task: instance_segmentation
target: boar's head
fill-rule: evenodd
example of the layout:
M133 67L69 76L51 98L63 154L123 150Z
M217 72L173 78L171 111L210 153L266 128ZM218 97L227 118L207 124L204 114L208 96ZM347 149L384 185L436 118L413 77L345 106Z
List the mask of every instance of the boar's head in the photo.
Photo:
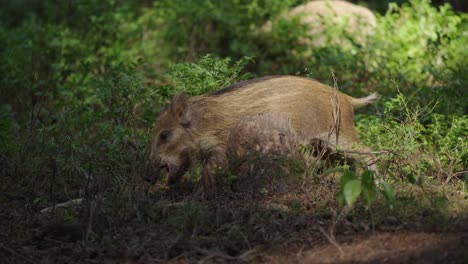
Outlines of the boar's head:
M191 164L190 158L193 147L193 138L191 134L191 125L188 113L188 105L187 98L183 93L179 93L174 98L170 104L163 111L156 122L154 129L153 137L151 145L149 162L147 170L146 180L154 184L162 172L167 171L167 184L170 185L180 180Z

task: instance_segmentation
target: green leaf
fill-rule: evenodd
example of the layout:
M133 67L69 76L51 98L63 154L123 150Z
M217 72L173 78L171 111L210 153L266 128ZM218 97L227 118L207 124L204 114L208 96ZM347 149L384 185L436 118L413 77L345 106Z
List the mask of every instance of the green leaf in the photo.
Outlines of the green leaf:
M386 182L382 182L383 191L382 189L383 194L387 200L391 203L395 200L395 192L393 186Z
M352 180L356 180L356 176L351 172L350 171L346 171L341 178L341 190L343 190L346 183Z
M340 191L337 196L338 201L340 205L341 206L342 206L347 202L344 194L344 190L347 183L353 180L356 180L356 178L354 174L349 171L345 171L345 172L341 178L341 182Z
M344 191L340 191L337 196L338 201L340 206L344 206L345 202L346 202L345 199L343 192Z
M347 182L344 186L343 192L345 200L348 205L352 205L357 199L359 196L361 192L361 186L359 181L355 179Z
M363 196L365 204L366 209L368 209L374 200L376 195L376 186L374 180L373 173L370 171L365 171L362 176L361 183Z
M374 179L372 171L366 170L362 175L362 179L361 180L363 188L364 186L370 188L375 187Z
M363 194L365 204L365 208L368 209L375 199L376 193L375 189L369 189L363 188L362 192Z

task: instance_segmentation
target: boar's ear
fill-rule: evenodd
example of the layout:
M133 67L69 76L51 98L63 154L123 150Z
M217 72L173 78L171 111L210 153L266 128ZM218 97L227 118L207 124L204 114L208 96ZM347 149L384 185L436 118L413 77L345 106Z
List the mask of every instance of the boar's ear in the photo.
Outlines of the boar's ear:
M187 102L187 98L185 94L181 92L180 91L173 99L170 105L171 112L178 118L182 121L187 121L187 108L188 110Z

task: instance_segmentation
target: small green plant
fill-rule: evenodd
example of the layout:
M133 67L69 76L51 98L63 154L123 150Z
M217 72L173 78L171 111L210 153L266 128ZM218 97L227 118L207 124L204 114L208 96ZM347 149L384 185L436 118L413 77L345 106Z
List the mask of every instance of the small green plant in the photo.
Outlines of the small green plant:
M345 205L352 206L356 202L359 197L362 197L365 208L369 209L372 204L376 199L377 191L380 190L380 192L387 200L390 205L395 201L395 193L394 189L392 185L382 180L376 180L372 171L364 171L359 179L356 174L346 170L341 179L340 190L337 197L340 204L342 205L347 204ZM379 186L375 183L378 182Z
M244 57L238 61L231 63L231 58L223 58L225 59L216 58L210 55L205 55L196 62L194 63L182 63L173 65L168 75L172 83L168 86L162 87L161 89L163 95L172 97L177 92L183 91L185 93L190 96L199 95L209 93L228 86L239 81L251 78L253 76L248 73L242 73L245 67L254 60L250 57Z
M380 157L381 161L382 171L387 173L385 177L405 179L412 183L422 184L429 177L435 176L449 178L466 168L467 155L465 138L468 133L466 129L467 117L449 117L438 114L431 114L434 108L433 106L419 106L412 98L408 98L401 94L385 102L383 117L371 116L363 117L357 124L358 131L360 131L362 141L377 150L384 150L388 152Z

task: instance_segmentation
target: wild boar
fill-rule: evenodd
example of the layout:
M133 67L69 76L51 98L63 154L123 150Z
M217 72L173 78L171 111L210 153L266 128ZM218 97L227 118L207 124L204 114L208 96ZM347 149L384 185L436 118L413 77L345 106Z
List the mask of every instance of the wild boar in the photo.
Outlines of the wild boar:
M227 164L226 157L227 143L230 129L243 117L266 113L276 113L287 116L290 120L299 144L307 145L317 140L325 140L331 146L345 150L351 150L359 141L354 125L354 108L369 105L378 99L377 93L372 94L364 98L357 99L342 93L331 87L311 79L293 76L269 76L238 83L210 94L188 98L182 93L177 94L168 106L164 109L155 123L150 153L150 163L147 177L148 181L155 182L162 170L167 170L167 184L178 182L191 165L198 163L202 165L202 183L205 190L209 190L215 181L213 172Z

